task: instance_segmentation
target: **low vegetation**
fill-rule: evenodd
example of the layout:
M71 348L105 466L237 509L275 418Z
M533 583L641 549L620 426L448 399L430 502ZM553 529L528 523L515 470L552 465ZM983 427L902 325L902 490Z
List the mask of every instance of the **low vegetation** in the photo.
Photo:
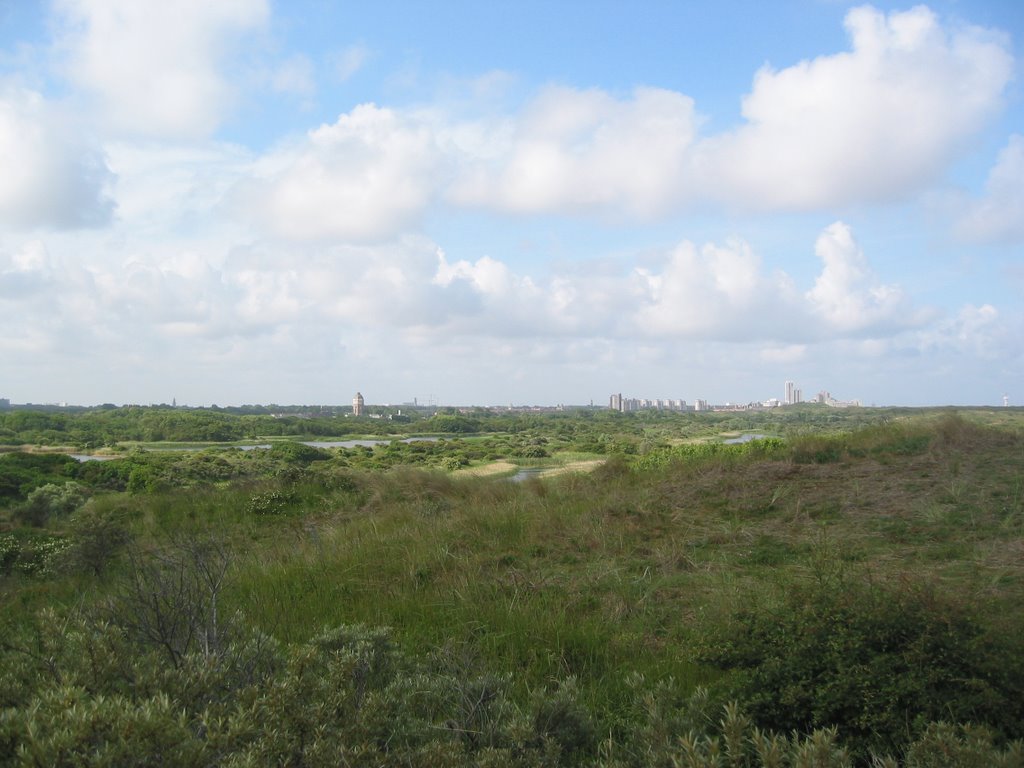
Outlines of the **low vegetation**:
M0 765L248 765L941 766L1024 765L1024 420L1013 412L869 412L847 415L844 429L827 409L751 418L746 423L689 415L554 415L500 429L484 415L462 416L477 430L431 442L325 449L289 442L254 451L129 452L119 459L81 463L53 454L0 455ZM513 483L480 470L499 461L578 469ZM732 446L712 439L727 427L768 437Z

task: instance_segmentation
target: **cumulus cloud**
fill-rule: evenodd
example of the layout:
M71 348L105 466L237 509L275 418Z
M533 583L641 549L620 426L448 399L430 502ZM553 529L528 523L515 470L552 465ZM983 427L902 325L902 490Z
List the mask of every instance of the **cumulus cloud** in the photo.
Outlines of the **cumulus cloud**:
M766 66L756 75L752 90L742 102L743 125L734 131L704 140L694 155L694 168L702 186L719 200L765 209L810 209L850 202L896 199L936 179L967 140L1000 105L1001 95L1011 75L1014 63L1004 40L976 28L943 29L935 15L924 6L887 15L867 6L851 10L844 21L852 43L852 51L812 59L778 71Z
M462 205L485 206L518 213L554 211L605 211L618 208L631 215L646 216L660 213L679 198L683 189L685 155L696 133L697 122L692 99L681 94L657 88L638 88L629 99L617 99L602 91L549 86L521 114L492 131L490 145L469 147L462 176L449 192L452 200Z
M765 210L803 210L902 198L937 180L966 143L998 109L1014 63L1004 38L974 27L944 27L930 10L921 6L887 15L867 6L851 10L845 19L852 49L776 70L767 66L758 72L742 106L743 124L734 130L703 137L693 101L680 92L638 87L628 99L599 90L549 86L518 112L499 120L445 124L445 147L459 162L459 174L445 194L455 205L484 207L512 213L579 213L646 218L706 200Z
M234 248L224 259L190 248L152 254L129 247L116 258L56 258L42 241L31 241L11 252L0 252L0 321L20 339L31 339L31 348L14 339L0 340L0 347L16 367L29 362L34 352L50 350L78 360L83 349L108 366L130 366L138 349L186 367L204 365L254 370L262 365L308 368L313 357L322 364L345 351L346 359L392 370L388 359L416 360L433 371L460 370L459 380L479 374L481 391L494 392L492 379L534 375L557 363L560 371L618 368L627 360L649 372L673 359L677 364L711 366L731 360L728 376L737 383L750 373L738 360L772 366L818 363L827 350L865 361L908 357L923 351L960 358L999 359L1016 342L1004 314L991 305L963 308L948 318L918 311L899 288L879 281L845 225L838 222L822 232L815 247L823 267L810 289L799 289L789 275L768 269L752 246L739 238L699 245L684 241L663 255L610 260L598 269L565 269L527 274L498 258L450 259L431 239L414 237L384 244L344 245L258 243Z
M1020 317L1015 322L1009 318L1004 318L997 308L990 304L979 305L967 304L960 308L954 316L942 320L920 334L922 348L930 350L949 350L983 359L994 359L1011 356L1015 360L1019 360L1021 345L1021 328L1012 328L1014 324L1020 326Z
M636 326L644 335L712 338L723 340L781 338L793 330L790 326L799 310L797 295L788 278L783 275L768 277L762 274L760 259L747 243L735 239L723 245L707 244L700 248L689 242L678 245L659 272L643 269L636 269L632 278L641 288L641 302L636 313Z
M261 159L251 180L239 186L235 199L241 213L276 235L301 241L336 239L367 240L393 235L416 220L432 198L440 160L431 127L415 117L366 103L339 117L334 124L320 126L295 145L278 149Z
M899 286L882 284L870 268L864 255L858 246L849 227L840 221L828 226L815 243L815 253L825 264L813 287L807 294L807 298L821 320L836 330L843 332L876 332L883 329L904 327L915 322L913 315L909 312L905 296Z
M946 27L924 6L887 15L868 7L854 9L845 17L852 49L780 69L762 68L743 102L743 125L718 135L700 136L701 121L691 97L669 90L641 86L625 97L599 90L548 85L518 110L495 116L466 116L466 109L387 108L365 103L263 157L236 199L242 212L278 237L300 240L376 240L414 228L427 208L436 202L463 209L483 208L513 214L569 214L641 221L709 202L768 210L808 210L902 198L935 181L999 105L1014 63L1004 40L977 27ZM986 222L1011 203L1018 145L1012 144L992 177L992 213L978 212ZM282 87L305 87L308 61L282 71ZM353 49L352 62L362 62L362 49Z
M1008 144L1000 153L996 163L989 174L982 199L970 204L958 223L958 233L965 237L986 242L1024 242L1024 136L1015 134L1010 137Z
M0 219L0 223L17 228L44 226L59 228L74 228L101 225L110 219L114 206L108 195L108 188L113 178L101 150L85 138L77 121L66 111L48 102L36 92L0 83Z
M270 15L267 0L183 0L174 3L142 2L135 0L58 0L56 6L61 24L60 50L64 53L66 76L77 86L94 97L108 126L133 135L165 137L194 137L208 134L216 128L235 99L235 88L222 69L227 51L238 36L264 27Z

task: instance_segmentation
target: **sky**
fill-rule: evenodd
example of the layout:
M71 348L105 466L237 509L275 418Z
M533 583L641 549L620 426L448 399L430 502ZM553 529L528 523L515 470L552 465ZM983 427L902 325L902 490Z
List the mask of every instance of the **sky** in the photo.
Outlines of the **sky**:
M995 405L1024 403L1024 8L1019 0L938 0L926 5L798 0L685 3L672 0L466 0L346 2L323 0L0 0L0 396L16 403L345 404L360 390L368 404L508 405L607 404L609 395L735 404L781 397L789 379L810 399L820 391L868 405Z

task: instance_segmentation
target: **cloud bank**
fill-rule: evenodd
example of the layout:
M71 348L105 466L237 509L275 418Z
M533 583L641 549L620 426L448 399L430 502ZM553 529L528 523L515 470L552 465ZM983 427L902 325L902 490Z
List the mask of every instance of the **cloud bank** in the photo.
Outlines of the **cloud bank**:
M863 252L850 225L942 188L966 151L999 112L1015 66L1008 39L978 28L942 22L925 6L887 14L866 6L845 15L848 49L754 74L736 125L712 132L693 97L647 84L619 90L550 82L533 85L511 106L494 92L515 90L503 74L482 77L453 100L429 95L393 105L336 95L337 106L286 135L264 136L243 147L245 106L261 94L310 113L324 100L318 88L352 89L370 78L370 48L340 41L334 53L277 49L267 0L143 4L128 0L56 0L49 57L54 80L0 75L0 323L0 351L14 377L37 371L36 381L53 381L64 364L92 371L100 387L115 369L126 382L222 367L321 377L314 360L340 377L345 366L401 378L411 370L449 371L457 387L550 379L552 369L581 377L656 374L669 362L745 382L752 365L773 371L828 361L834 370L934 360L984 360L1009 371L1023 357L1021 320L1003 296L948 297L942 308L931 306L918 285L900 285L874 271L893 254ZM962 202L951 226L973 243L1020 243L1024 235L1024 137L1014 134L996 159L980 197ZM617 238L617 244L549 266L512 244L516 227L571 237L581 221ZM804 245L777 265L758 246L758 216L767 212L800 230ZM499 236L467 248L457 232L461 224ZM710 238L686 236L694 214L715 219Z
M82 126L69 111L48 102L38 93L0 81L0 217L0 224L17 229L48 227L59 229L98 226L109 222L115 207L108 190L113 178L101 149L82 135Z
M560 85L544 87L516 113L462 120L435 109L389 109L365 103L263 159L264 171L248 188L252 220L266 224L277 235L298 239L387 237L410 227L434 204L520 215L568 214L640 222L710 203L766 211L828 210L843 206L905 199L935 183L981 127L997 112L1014 65L1005 40L975 27L943 28L934 14L924 7L887 15L867 6L849 11L845 21L852 49L777 70L764 66L742 103L742 125L716 135L701 135L702 120L691 97L666 89L639 87L627 96ZM1011 147L994 177L992 194L1002 200L1008 195L1015 149Z
M268 0L180 0L168 3L145 3L134 0L58 0L56 7L60 32L58 46L63 56L65 75L80 91L93 99L99 116L106 129L131 135L167 138L188 138L211 134L231 108L239 92L222 68L228 50L241 36L257 32L268 23L270 12Z

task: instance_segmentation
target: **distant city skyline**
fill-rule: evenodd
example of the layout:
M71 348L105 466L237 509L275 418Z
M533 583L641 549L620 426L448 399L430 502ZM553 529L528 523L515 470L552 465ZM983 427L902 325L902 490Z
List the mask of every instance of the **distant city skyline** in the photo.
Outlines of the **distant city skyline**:
M787 396L780 383L790 379L808 400L825 390L878 405L998 405L1024 382L1024 7L1019 0L753 3L615 2L405 2L62 0L55 2L0 2L0 395L14 402L247 404L348 402L357 390L375 402L457 404L606 402L611 391L739 403Z
M784 398L756 398L744 401L722 401L697 397L690 402L682 398L659 398L637 397L616 392L609 396L607 405L609 409L624 412L653 409L679 411L703 411L725 407L762 407L766 408L803 403L802 392L791 380L784 383ZM355 416L366 415L366 407L411 407L415 408L470 407L477 406L491 408L539 407L543 404L524 402L503 404L491 402L471 403L437 403L432 397L421 405L418 397L400 402L383 401L379 402L367 402L362 393L357 391L350 401L351 412ZM836 400L828 390L822 390L810 402L842 407L863 405L859 400ZM266 407L271 405L325 407L343 407L336 403L277 403L264 403L226 404L225 408L246 405ZM586 401L567 401L559 404L544 404L543 407L587 407ZM87 404L61 402L57 403L34 403L28 401L19 405L44 405L57 407L82 406ZM9 408L12 404L9 398L0 398L0 409ZM178 407L177 398L172 398L170 407ZM1004 396L1002 404L1008 406L1008 396ZM589 407L594 407L594 401L590 400ZM158 405L167 403L151 403L148 405ZM184 403L181 407L193 407ZM140 403L131 403L127 405L140 405Z

